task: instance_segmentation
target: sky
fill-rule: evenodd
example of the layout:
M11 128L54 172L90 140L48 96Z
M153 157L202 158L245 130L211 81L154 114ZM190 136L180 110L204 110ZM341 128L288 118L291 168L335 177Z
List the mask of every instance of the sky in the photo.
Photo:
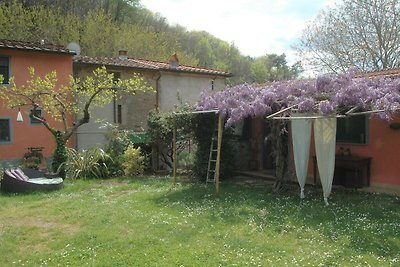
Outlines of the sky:
M172 25L178 24L186 28L187 30L206 31L218 38L233 44L238 47L242 54L254 57L258 57L267 54L286 54L288 63L292 64L299 60L292 46L297 43L302 32L307 26L317 15L319 11L329 6L333 7L337 0L140 0L141 5L155 13L158 13L167 19L168 23Z

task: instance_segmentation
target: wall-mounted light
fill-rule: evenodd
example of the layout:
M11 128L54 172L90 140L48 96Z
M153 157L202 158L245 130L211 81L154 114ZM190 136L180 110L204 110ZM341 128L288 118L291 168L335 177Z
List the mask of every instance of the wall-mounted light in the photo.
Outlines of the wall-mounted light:
M18 110L17 118L17 122L23 122L23 119L22 114L20 110L20 107Z

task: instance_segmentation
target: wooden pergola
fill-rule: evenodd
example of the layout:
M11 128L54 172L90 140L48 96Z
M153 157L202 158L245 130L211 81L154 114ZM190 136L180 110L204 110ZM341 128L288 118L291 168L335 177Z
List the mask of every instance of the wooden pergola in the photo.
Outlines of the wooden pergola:
M175 113L175 115L199 114L211 113L218 114L217 128L217 154L215 166L214 181L215 187L215 191L216 195L219 195L220 172L221 149L223 129L223 120L221 112L218 110L210 110L206 111L197 111L181 113ZM176 172L177 168L176 164L177 160L176 148L177 136L176 125L174 122L173 137L173 175L174 183L176 183ZM213 140L210 141L213 142Z

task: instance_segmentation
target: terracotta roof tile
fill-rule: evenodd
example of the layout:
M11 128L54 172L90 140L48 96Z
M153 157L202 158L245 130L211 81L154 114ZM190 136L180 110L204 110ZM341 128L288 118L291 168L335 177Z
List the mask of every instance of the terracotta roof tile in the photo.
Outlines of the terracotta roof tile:
M201 74L205 74L230 77L231 74L224 71L205 68L180 65L176 67L171 67L169 63L149 60L128 58L126 59L121 59L117 57L114 58L102 57L74 56L74 63L90 64L111 66L126 67L142 69L156 70L176 72L196 73Z
M79 56L75 56L73 61L76 63L92 64L97 65L115 66L122 67L126 67L144 69L150 69L157 70L158 68L154 66L152 66L148 64L144 64L141 62L137 60L128 58L128 59L113 58L103 57L97 57Z
M42 52L61 53L65 53L73 55L75 53L62 46L52 44L48 43L39 43L20 41L10 40L0 39L0 48L13 49L25 50Z
M371 78L382 77L386 77L391 78L400 77L400 70L399 68L395 68L393 69L388 69L373 71L360 72L356 74L356 77L360 78L365 77Z

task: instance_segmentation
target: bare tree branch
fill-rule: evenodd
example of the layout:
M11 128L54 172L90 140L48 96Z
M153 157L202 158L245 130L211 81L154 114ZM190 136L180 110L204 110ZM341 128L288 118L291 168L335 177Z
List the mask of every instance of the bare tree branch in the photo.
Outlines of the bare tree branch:
M300 44L296 47L305 61L319 70L325 72L347 71L349 68L356 67L362 70L369 70L400 67L400 1L396 0L344 0L342 4L321 12L317 18L305 29L300 40Z

